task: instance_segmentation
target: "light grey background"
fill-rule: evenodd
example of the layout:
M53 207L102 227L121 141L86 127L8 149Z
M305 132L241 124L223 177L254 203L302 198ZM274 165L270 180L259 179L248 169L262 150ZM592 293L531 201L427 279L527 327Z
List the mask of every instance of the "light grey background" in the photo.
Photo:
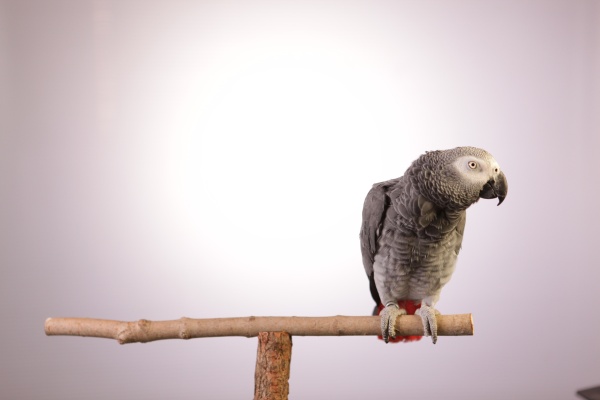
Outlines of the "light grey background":
M600 384L600 259L598 252L600 161L600 4L596 1L237 1L3 1L0 9L0 399L232 399L252 397L256 339L220 338L124 345L101 339L44 336L43 325L46 317L73 316L127 320L260 315L367 315L372 307L357 241L362 203L371 183L400 176L412 160L424 151L466 145L482 146L494 154L508 177L510 189L505 204L482 200L469 211L466 235L455 276L442 293L438 308L444 313L474 313L475 337L442 337L434 347L427 339L414 344L386 345L372 337L294 338L290 399L363 398L444 399L575 399L575 390Z

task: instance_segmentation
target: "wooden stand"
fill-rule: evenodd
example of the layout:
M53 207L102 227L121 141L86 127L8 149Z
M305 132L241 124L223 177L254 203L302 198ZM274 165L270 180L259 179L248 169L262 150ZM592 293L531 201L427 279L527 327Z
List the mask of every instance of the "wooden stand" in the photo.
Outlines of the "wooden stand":
M258 345L255 374L255 385L254 400L287 400L289 391L289 382L292 344L291 335L285 332L260 332L258 335Z
M48 318L45 322L45 334L52 335L84 336L113 339L122 344L170 339L187 339L203 337L235 336L258 337L258 345L255 374L255 400L284 400L288 399L292 341L291 336L375 336L380 334L380 318L376 316L290 317L251 317L200 319L183 318L169 321L150 321L144 319L132 322L83 318ZM473 335L473 322L471 314L437 315L438 336L452 336ZM423 334L423 327L420 316L415 315L404 315L396 320L396 334L403 336Z

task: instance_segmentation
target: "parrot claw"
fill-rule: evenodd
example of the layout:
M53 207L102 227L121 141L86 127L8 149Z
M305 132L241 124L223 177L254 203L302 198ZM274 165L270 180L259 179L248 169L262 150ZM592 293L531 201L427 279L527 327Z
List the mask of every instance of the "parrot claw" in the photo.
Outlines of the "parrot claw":
M414 314L420 315L423 323L424 333L425 336L431 336L433 344L436 344L437 340L437 324L436 315L439 315L440 313L432 307L425 305L421 305L420 309L418 309Z
M395 324L398 317L407 313L405 309L400 309L398 305L394 303L390 303L383 309L380 315L381 317L381 326L382 336L386 344L389 342L390 337L394 338L396 335Z

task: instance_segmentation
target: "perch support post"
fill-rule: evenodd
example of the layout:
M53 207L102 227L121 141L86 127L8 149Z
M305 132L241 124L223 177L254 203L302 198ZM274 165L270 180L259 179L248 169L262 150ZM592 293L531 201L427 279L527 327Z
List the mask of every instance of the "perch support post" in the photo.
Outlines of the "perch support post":
M256 360L255 377L255 387L254 400L287 400L289 391L289 383L292 343L291 335L285 332L260 332L258 335L258 347Z

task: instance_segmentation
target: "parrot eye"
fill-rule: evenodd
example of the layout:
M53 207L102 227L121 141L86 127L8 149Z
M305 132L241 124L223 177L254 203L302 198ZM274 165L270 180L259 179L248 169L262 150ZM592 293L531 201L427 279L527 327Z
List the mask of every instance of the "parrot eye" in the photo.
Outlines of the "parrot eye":
M476 169L477 167L477 163L474 161L470 161L468 164L469 168L472 169Z

